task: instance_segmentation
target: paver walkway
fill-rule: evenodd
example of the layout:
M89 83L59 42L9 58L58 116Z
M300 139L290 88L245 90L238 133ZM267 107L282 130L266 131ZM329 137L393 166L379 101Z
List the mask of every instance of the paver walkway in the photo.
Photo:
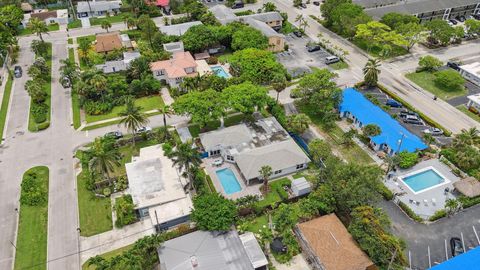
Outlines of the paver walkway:
M165 87L164 86L161 90L161 95L165 105L166 105L170 106L174 101L174 100L171 96L167 88Z

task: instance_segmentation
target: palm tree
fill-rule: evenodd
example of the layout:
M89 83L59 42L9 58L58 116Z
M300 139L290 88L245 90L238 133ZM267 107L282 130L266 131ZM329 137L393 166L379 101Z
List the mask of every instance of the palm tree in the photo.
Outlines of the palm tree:
M44 41L43 38L42 34L48 32L48 29L46 23L37 18L30 18L30 19L27 25L27 29L31 30L34 33L38 36L42 42Z
M259 173L263 180L263 186L262 190L265 196L268 192L268 183L269 179L272 174L272 170L271 166L265 165L260 168Z
M88 65L89 63L88 54L92 47L92 46L91 42L87 39L80 39L78 43L79 56L81 60L82 60Z
M62 78L68 78L68 79L72 85L78 78L80 74L80 70L78 65L76 64L74 60L67 59L64 59L60 60L61 65L62 64L59 69L60 73L61 71Z
M462 129L461 133L455 136L454 140L453 141L453 145L456 147L462 147L468 145L472 145L470 146L476 145L480 143L480 131L475 127L474 127L467 130L466 129Z
M115 168L120 166L121 155L117 148L114 147L111 139L103 137L97 137L90 148L85 152L90 158L88 165L90 171L94 171L101 174L107 177L110 181L110 173L114 172Z
M194 189L193 182L193 177L192 172L193 167L197 167L201 163L201 159L199 154L192 146L192 144L189 140L185 143L181 143L176 146L174 150L171 154L171 158L174 166L178 166L180 170L184 169L188 175L190 189Z
M169 135L167 127L166 118L171 116L173 113L173 112L172 108L168 105L163 105L162 107L158 109L159 113L161 113L163 116L163 121L165 133L165 137L168 138Z
M380 66L380 60L376 59L369 59L366 64L364 68L363 67L364 80L367 86L376 86L378 81L378 76L381 72L379 68Z
M112 26L110 22L106 20L103 20L101 23L101 28L106 30L108 34L109 31L109 27L110 29Z
M133 134L132 139L133 145L135 145L135 136L134 132L141 127L147 124L149 121L148 117L143 113L141 111L141 107L137 106L135 106L133 100L129 100L126 104L126 109L118 114L123 118L119 121L119 125L124 125L124 126L127 130Z
M302 14L301 14L296 17L295 22L298 22L299 28L303 31L301 32L305 33L306 27L310 26L309 25L305 18L304 18Z
M277 7L276 6L273 2L267 2L263 4L263 12L270 12L277 11Z
M279 95L287 86L287 84L285 76L281 75L277 76L276 75L272 82L272 86L277 93L276 99L276 103L278 103Z
M102 101L104 98L104 93L107 86L107 80L105 76L101 74L96 74L92 76L88 82L100 95L102 97Z

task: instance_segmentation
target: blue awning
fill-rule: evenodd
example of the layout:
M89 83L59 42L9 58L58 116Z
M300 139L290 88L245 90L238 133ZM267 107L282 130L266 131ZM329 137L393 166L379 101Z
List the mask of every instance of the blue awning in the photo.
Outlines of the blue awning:
M438 265L432 267L430 270L475 270L480 269L480 247L471 250L463 254L457 256L453 258Z
M411 133L401 125L387 113L370 101L359 92L353 88L348 88L343 90L343 98L339 108L341 112L349 112L363 124L361 125L376 124L381 128L381 134L370 138L376 145L385 144L392 150L397 151L401 139L402 141L400 151L414 152L418 150L422 150L427 148L427 145L422 142L422 140L415 135Z

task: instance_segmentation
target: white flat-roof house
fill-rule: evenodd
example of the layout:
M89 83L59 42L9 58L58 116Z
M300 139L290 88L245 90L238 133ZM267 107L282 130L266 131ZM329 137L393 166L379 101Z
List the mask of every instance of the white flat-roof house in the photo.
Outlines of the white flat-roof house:
M469 64L460 66L459 68L460 68L459 72L464 78L477 85L480 86L480 62L476 62Z
M135 208L137 213L140 218L149 218L157 231L164 230L185 222L189 220L189 216L193 205L190 195L185 192L185 187L188 183L187 179L182 178L180 173L170 159L164 155L161 144L142 148L141 147L139 156L133 157L132 162L125 164L129 185L127 191L132 197Z
M54 10L50 11L46 10L35 10L31 13L28 13L24 14L24 18L21 22L23 27L26 28L31 18L37 18L42 21L47 25L53 24L56 23L60 25L64 25L68 24L68 10L66 9L60 9L58 10Z
M480 114L480 94L476 94L468 96L467 97L468 101L467 104L467 108L471 111Z
M276 178L305 169L310 160L305 153L273 116L269 118L262 119L250 124L241 124L213 131L200 134L200 139L205 151L209 157L221 156L225 161L236 164L240 172L245 179L247 185L256 180L261 181L261 177L259 171L262 166L270 166L272 169L272 178Z
M131 62L141 56L140 52L136 51L132 51L134 52L123 52L123 60L106 61L104 64L100 64L95 66L96 68L100 70L104 73L106 74L118 72L127 70L129 67Z
M80 18L95 17L106 16L107 14L111 15L115 15L120 13L121 1L82 1L77 3L77 17Z

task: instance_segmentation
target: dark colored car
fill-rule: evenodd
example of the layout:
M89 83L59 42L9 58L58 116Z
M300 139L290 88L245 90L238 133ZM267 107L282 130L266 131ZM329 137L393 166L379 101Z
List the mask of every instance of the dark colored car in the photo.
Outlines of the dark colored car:
M113 132L109 132L104 135L107 137L112 137L116 139L119 139L123 137L123 134L119 131L111 131Z
M313 4L316 6L320 6L320 2L318 1L313 1Z
M69 78L68 77L64 77L60 79L60 81L62 85L64 88L68 88L71 87L71 83Z
M457 16L455 19L461 22L464 22L466 20L465 16L461 15L462 16Z
M303 8L307 8L306 4L304 3L302 3L301 6Z
M236 9L245 7L244 6L244 3L242 2L235 2L232 7L232 9Z
M476 14L472 15L473 18L477 20L480 20L480 14Z
M14 75L17 79L18 78L22 77L23 72L21 67L19 66L15 66L14 69Z
M318 45L309 45L311 46L307 46L307 50L308 52L312 52L319 51L321 47Z
M294 31L293 34L298 37L302 37L302 33L299 31Z
M459 71L460 69L458 64L454 62L447 62L447 66L455 70Z
M451 251L453 257L454 257L461 254L465 252L461 239L457 237L453 237L450 239Z
M451 19L449 20L453 25L457 25L458 23L458 21L454 19Z
M388 99L386 103L386 105L391 106L389 107L400 108L402 107L402 104L398 102L397 101L392 99Z

